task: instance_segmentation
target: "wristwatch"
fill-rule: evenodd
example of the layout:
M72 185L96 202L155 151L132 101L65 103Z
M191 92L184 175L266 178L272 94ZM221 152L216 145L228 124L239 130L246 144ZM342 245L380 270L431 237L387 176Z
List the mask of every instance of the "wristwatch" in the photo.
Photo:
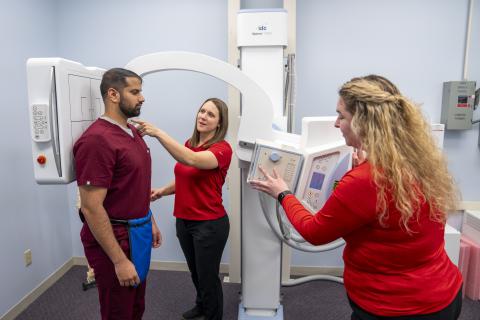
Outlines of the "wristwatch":
M279 193L277 198L280 204L281 204L285 196L289 195L287 194L291 194L293 193L289 190L286 190L284 191L280 193Z

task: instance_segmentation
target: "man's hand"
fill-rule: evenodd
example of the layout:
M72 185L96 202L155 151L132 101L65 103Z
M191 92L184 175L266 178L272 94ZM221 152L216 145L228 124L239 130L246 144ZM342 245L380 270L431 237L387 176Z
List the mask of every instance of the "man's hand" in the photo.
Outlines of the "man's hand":
M140 280L133 264L127 257L120 246L114 235L110 221L107 212L103 206L103 202L107 193L107 189L91 186L79 186L82 208L82 212L94 236L114 265L117 277L121 286L133 286L140 283Z
M164 195L162 195L163 191L163 188L159 188L157 189L152 189L151 191L150 200L151 202L155 201L159 199Z
M152 248L158 248L161 246L162 242L162 236L160 231L156 223L155 218L154 220L152 215Z
M131 261L127 259L124 259L119 262L114 264L116 274L118 279L121 286L134 286L140 284L140 280L137 273L134 265Z

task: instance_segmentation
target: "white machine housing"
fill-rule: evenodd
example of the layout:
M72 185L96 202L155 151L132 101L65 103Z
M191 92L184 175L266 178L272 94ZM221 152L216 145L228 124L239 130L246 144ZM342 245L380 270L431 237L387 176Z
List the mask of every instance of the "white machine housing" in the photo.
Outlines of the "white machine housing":
M464 235L473 241L478 244L480 244L480 211L470 210L468 210L464 213L462 229L462 234Z
M301 177L296 195L309 210L316 213L323 205L330 195L339 180L352 166L352 155L353 149L345 145L345 141L339 129L335 127L336 116L327 116L325 117L306 117L302 119L302 134L300 144L304 154L305 158L304 168Z
M445 227L444 239L445 241L445 250L448 256L453 263L458 266L460 251L460 243L461 233L457 230L448 224L446 224Z
M258 168L259 165L270 174L274 167L288 184L290 190L295 191L297 196L312 213L316 213L322 206L333 190L337 183L352 166L352 148L346 145L339 129L334 127L336 117L304 117L302 121L302 133L297 142L276 140L277 141L268 141L257 139L256 146L251 163L247 182L253 179L263 179L262 175Z
M104 112L104 106L100 91L100 84L104 69L89 67L85 67L79 63L59 58L32 58L27 61L27 80L32 143L32 158L34 165L35 180L40 184L63 184L72 182L75 178L73 167L73 156L72 149L75 142L88 126Z
M287 46L287 11L284 9L245 9L238 12L237 21L237 43L239 47L266 46Z
M352 166L352 148L345 145L345 141L336 141L331 143L305 149L304 152L305 159L304 168L299 181L296 193L297 198L301 201L303 205L314 214L320 210L335 188L338 182L346 172L350 170Z
M335 117L311 117L302 119L302 135L284 134L283 136L276 132L274 140L257 139L251 162L248 177L245 170L243 174L246 180L263 178L263 174L258 170L259 165L270 174L274 167L278 174L283 177L290 189L298 195L303 194L306 189L304 185L312 179L309 175L315 174L320 170L312 166L328 157L332 161L320 169L325 178L325 186L331 185L350 169L353 149L347 146L338 129L334 127ZM266 208L260 208L257 201L243 202L242 214L242 303L249 315L268 316L277 319L282 319L282 307L279 300L279 289L281 285L281 241L274 235L281 233L278 226L270 226L275 229L274 233L266 233L261 229L270 228L265 220L275 221L274 199L269 199L269 203L264 205L270 209L264 210L267 219L258 215L258 211ZM258 192L252 189L247 185L242 190L242 196L246 199L258 198ZM330 192L330 188L326 187L319 191L319 199L323 202L317 204L320 208L327 197L324 193ZM339 168L344 170L338 178ZM246 315L241 315L246 319L251 319ZM268 315L268 310L277 310L272 312ZM336 154L336 158L331 158L332 154Z
M444 137L445 129L445 125L440 123L434 123L436 124L431 124L431 129L432 135L437 145L440 149L443 149Z
M240 10L237 17L237 45L240 50L240 66L241 70L259 84L268 95L272 101L273 107L273 128L282 131L286 131L287 127L287 119L285 115L284 102L284 49L287 45L287 12L283 9L270 9L266 10L258 9L252 10ZM242 98L242 107L252 105L251 100Z

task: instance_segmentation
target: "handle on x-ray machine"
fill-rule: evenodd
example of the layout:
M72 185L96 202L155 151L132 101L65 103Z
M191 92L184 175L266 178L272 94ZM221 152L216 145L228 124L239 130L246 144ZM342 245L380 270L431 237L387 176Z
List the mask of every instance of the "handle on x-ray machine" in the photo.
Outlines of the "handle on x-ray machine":
M269 209L268 206L267 201L272 201L269 196L262 192L258 192L262 210L267 221L267 222L274 233L280 240L284 242L288 245L296 249L306 252L318 252L329 251L337 248L345 244L343 240L335 241L325 245L318 246L314 246L305 241L296 238L299 237L292 237L286 238L274 225L268 213ZM280 218L279 227L283 223ZM283 229L283 225L281 228Z
M277 214L280 231L274 225L268 213L268 206L267 201L273 201L270 197L263 192L259 192L259 198L264 215L270 227L279 240L291 247L306 252L320 252L333 250L345 244L344 243L343 239L334 241L328 244L319 246L314 246L310 244L303 239L291 236L287 238L285 236L285 232L283 228L283 221L281 221L279 210L279 206L277 206ZM283 286L294 286L312 281L323 280L331 281L343 284L343 278L330 275L312 275L281 282Z
M56 91L56 87L55 66L51 66L50 80L51 88L50 86L49 105L50 124L52 135L52 144L55 162L57 170L59 177L62 177L62 171L60 154L60 150L58 120L57 100Z

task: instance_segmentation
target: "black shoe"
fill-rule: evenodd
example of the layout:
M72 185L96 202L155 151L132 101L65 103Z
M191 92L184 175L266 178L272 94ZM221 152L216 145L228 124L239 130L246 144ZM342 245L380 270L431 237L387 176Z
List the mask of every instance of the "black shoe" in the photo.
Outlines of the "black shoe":
M203 315L202 311L196 304L193 308L187 311L182 314L183 319L194 319Z

